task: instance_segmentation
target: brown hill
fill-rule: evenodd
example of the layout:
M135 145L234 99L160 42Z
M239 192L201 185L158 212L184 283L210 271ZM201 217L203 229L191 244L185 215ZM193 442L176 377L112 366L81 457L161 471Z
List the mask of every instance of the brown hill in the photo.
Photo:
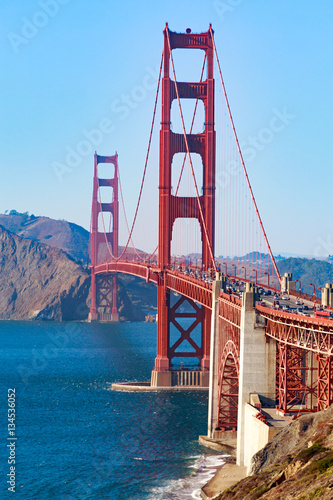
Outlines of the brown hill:
M60 250L38 242L19 237L0 226L0 320L27 320L31 319L62 320L87 320L90 302L90 274L64 252ZM151 310L151 301L156 300L156 287L151 287L142 280L128 276L118 280L118 309L121 320L132 321L144 321L146 310ZM148 300L143 299L141 294L146 295Z
M37 242L21 238L7 231L0 225L0 319L50 319L61 320L82 319L86 317L88 312L86 300L89 292L90 280L88 273L80 266L71 259L62 251Z
M8 215L0 214L0 224L9 231L21 237L49 245L49 246L63 250L75 260L87 264L88 258L89 232L80 226L63 220L56 220L45 217L36 217L27 213L19 213L13 210Z
M280 432L261 450L252 458L251 475L214 498L220 500L249 500L260 499L264 500L291 499L299 500L314 499L328 500L333 498L333 405L326 410L316 413L303 415Z

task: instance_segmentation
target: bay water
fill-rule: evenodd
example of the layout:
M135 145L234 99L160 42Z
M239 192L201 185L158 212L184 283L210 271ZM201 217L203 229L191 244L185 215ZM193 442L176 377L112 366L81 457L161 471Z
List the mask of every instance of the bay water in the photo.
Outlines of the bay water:
M82 499L139 500L200 498L200 489L213 475L217 466L223 464L223 457L201 446L198 442L198 436L207 432L207 392L159 392L139 393L117 392L110 389L113 382L148 381L156 354L156 323L121 323L105 324L78 322L70 323L38 322L0 322L1 451L0 462L1 479L0 498L73 500ZM10 478L15 484L15 495L10 489ZM12 403L14 394L15 404L8 405L8 389ZM10 466L15 466L15 475L10 476ZM8 422L8 409L15 407L15 413L10 410Z

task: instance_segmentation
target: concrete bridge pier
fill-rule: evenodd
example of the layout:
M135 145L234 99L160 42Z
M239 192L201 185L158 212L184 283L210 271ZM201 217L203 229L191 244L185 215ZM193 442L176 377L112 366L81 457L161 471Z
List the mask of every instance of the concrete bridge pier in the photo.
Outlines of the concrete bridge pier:
M322 305L325 307L333 307L333 284L331 283L326 283L325 287L323 288L322 289Z
M292 281L292 273L287 273L287 271L281 279L281 292L289 294L291 292L296 292L296 281Z
M240 338L240 361L239 384L238 409L237 444L237 465L247 465L247 457L249 453L249 449L253 450L253 445L250 438L256 438L251 431L251 425L252 421L257 420L253 416L246 418L245 408L250 402L250 393L258 393L264 395L269 395L275 399L276 383L276 341L265 336L264 325L257 322L256 312L254 307L255 303L255 289L252 283L247 283L246 290L243 294L242 301Z
M219 359L218 355L219 351L218 347L219 337L218 333L219 331L219 312L218 299L221 289L223 286L223 282L218 274L217 279L213 282L212 291L212 303L211 326L210 353L209 389L208 410L208 429L207 436L210 438L214 438L214 433L217 426L218 398L218 377Z

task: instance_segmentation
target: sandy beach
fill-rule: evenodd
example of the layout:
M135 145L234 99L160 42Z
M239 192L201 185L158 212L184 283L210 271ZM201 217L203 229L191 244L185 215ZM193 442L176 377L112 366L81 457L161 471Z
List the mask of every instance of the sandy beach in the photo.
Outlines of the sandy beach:
M215 475L202 489L202 498L205 500L212 500L218 496L221 492L227 489L245 477L247 472L247 467L243 466L238 466L232 463L227 463L219 469Z

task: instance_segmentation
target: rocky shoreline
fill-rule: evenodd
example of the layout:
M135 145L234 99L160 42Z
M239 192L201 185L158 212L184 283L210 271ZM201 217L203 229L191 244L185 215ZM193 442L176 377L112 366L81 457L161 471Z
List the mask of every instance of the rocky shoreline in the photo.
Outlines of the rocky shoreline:
M211 481L202 488L202 497L206 500L254 500L259 498L263 500L290 499L315 499L328 500L333 498L333 405L327 409L320 412L302 415L282 430L261 450L253 456L248 477L244 477L242 468L232 464L228 464L220 469Z

